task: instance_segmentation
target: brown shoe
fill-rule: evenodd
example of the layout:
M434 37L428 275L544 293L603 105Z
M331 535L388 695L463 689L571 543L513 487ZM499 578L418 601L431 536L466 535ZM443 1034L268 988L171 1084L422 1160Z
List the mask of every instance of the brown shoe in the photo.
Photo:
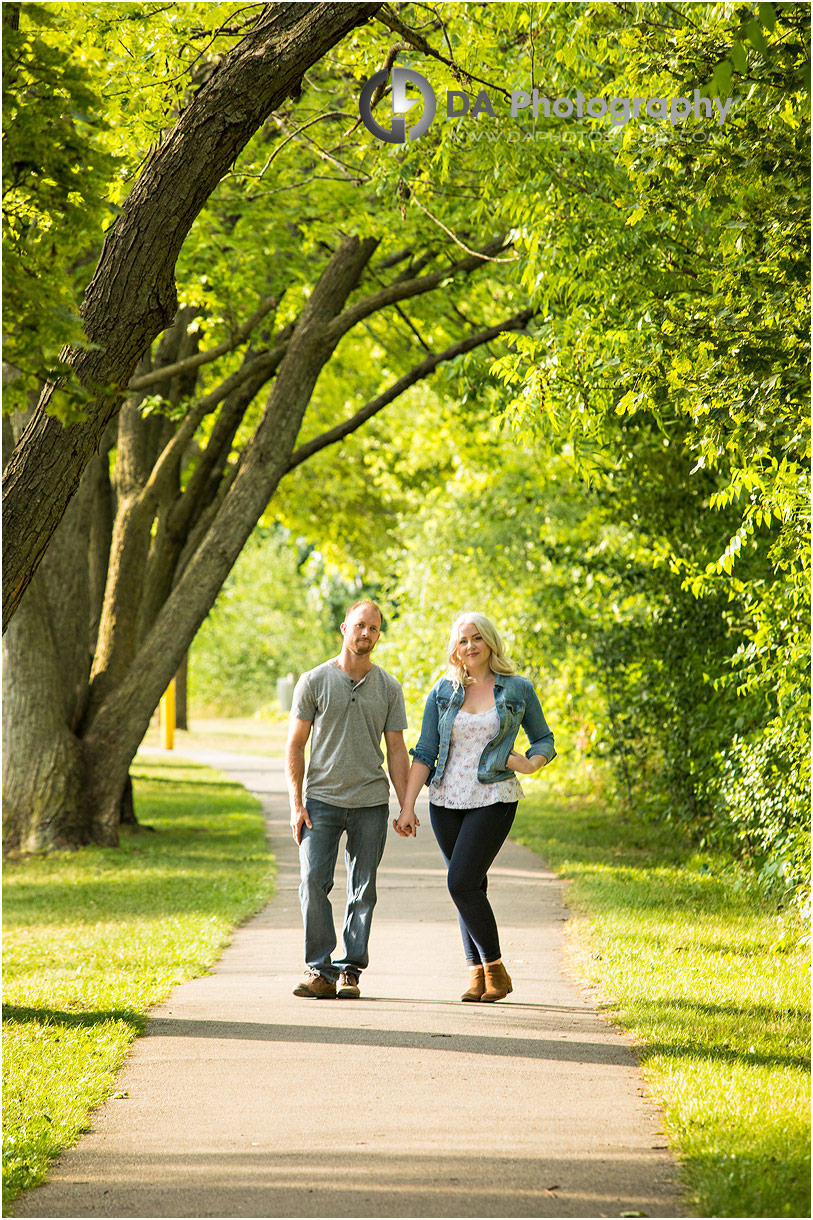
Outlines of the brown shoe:
M470 970L470 981L468 990L462 994L461 1000L465 1002L476 1002L480 1000L485 990L485 978L484 969L482 965L472 966Z
M308 970L303 981L294 989L293 994L298 997L315 998L336 998L336 984L332 982L316 971Z
M481 1002L494 1002L503 998L513 990L511 980L503 964L499 962L485 965L485 989L481 997Z
M360 998L360 989L358 985L359 976L349 971L342 971L340 974L337 994L337 998L348 999Z

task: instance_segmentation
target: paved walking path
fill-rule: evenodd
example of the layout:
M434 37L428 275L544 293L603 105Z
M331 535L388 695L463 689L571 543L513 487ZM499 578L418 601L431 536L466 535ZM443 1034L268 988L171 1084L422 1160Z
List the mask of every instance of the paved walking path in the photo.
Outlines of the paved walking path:
M675 1163L664 1147L657 1109L648 1101L630 1045L599 1016L591 1002L562 972L563 885L526 849L506 843L491 873L490 891L515 992L497 1005L459 1003L467 979L443 865L424 809L418 840L402 840L392 831L381 869L369 970L363 975L361 1001L302 1001L290 993L302 974L297 853L290 835L281 763L246 756L190 750L186 755L218 767L262 797L278 862L278 895L259 915L240 928L212 974L177 987L167 1002L153 1010L146 1037L137 1041L115 1088L128 1096L108 1101L93 1117L93 1130L56 1163L48 1183L22 1197L13 1214L37 1217L582 1217L682 1215ZM334 909L343 902L343 869L338 866Z

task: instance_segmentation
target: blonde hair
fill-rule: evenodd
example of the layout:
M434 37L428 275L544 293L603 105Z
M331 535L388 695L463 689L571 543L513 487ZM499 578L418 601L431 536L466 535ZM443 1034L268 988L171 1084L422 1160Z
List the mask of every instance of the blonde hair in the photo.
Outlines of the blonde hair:
M509 675L517 673L516 668L505 654L503 642L494 624L484 615L478 612L467 611L458 615L452 625L448 647L448 666L447 675L456 687L468 685L472 680L457 656L459 628L466 623L472 623L477 629L490 650L489 667L495 673Z

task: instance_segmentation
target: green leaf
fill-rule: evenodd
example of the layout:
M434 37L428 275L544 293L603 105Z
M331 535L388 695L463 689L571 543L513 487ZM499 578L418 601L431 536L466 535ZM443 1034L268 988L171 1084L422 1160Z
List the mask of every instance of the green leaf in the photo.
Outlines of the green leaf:
M762 2L758 4L759 18L763 26L771 32L775 29L776 21L776 16L773 3Z
M742 73L746 73L748 65L746 52L742 43L737 42L733 44L730 54L732 62L737 70Z
M751 20L745 27L745 36L759 52L765 53L766 48L766 44L762 28L757 20Z
M713 84L718 96L723 97L728 97L731 91L731 83L733 68L732 62L726 59L716 65L713 72Z

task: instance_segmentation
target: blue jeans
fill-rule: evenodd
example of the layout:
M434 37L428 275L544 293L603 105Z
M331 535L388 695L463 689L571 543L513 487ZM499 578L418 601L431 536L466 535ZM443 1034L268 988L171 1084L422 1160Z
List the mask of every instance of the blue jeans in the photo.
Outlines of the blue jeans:
M493 911L487 897L487 872L507 837L516 814L517 802L512 801L471 809L454 809L430 804L431 824L448 869L447 884L453 901L457 907L466 960L471 966L495 961L501 957L498 931Z
M315 798L307 798L305 803L313 828L303 827L300 846L301 883L299 891L305 934L305 958L307 966L331 981L336 981L341 971L347 970L359 975L368 963L368 942L376 899L376 871L385 847L389 814L388 804L347 809L331 805ZM337 941L329 895L333 887L340 837L347 832L345 855L347 874L347 896L342 939L342 956L335 962L332 957Z

